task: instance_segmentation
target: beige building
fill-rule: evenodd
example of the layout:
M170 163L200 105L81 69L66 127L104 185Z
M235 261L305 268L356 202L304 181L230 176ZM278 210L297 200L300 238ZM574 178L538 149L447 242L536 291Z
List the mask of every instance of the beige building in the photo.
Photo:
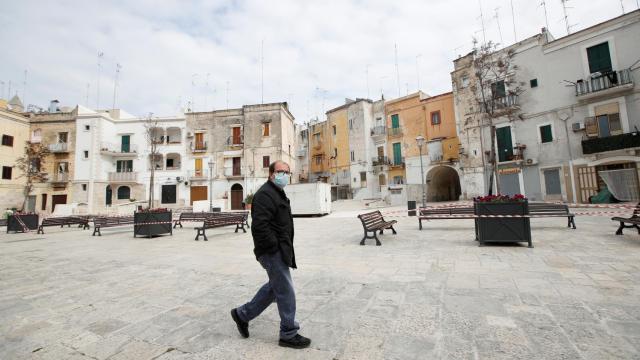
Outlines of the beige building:
M2 176L0 179L0 211L7 209L21 209L24 199L24 191L25 179L15 165L17 159L23 156L26 142L29 138L29 123L28 119L21 115L6 108L6 102L4 102L4 106L0 107L0 133L2 140L0 147L0 165L2 168Z

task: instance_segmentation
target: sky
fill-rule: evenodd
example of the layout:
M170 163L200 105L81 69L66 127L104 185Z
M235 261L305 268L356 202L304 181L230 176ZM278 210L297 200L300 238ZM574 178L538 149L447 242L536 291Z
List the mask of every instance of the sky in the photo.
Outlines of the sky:
M137 116L174 116L187 107L199 112L239 107L245 104L288 102L290 110L299 122L318 117L322 119L327 110L344 104L345 98L391 99L421 90L433 96L451 90L450 74L455 57L470 52L473 38L508 45L538 33L546 24L555 38L566 36L567 29L561 0L317 0L232 0L228 1L142 0L82 1L60 0L0 0L0 99L19 94L25 103L47 108L50 100L57 99L64 106L82 105L92 108L111 108L115 106ZM638 0L569 0L566 4L569 29L574 32L638 8Z

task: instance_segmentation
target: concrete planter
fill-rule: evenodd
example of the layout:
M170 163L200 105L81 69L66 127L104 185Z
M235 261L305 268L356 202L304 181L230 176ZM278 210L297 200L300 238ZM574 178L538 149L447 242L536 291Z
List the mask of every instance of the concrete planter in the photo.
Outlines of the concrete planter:
M172 211L160 212L147 212L143 211L134 213L134 237L140 235L149 237L165 234L172 234Z
M476 239L482 247L486 243L498 242L503 243L527 242L529 247L533 247L531 239L530 219L527 217L521 217L511 218L507 217L485 218L475 218L475 223ZM529 213L527 200L522 202L508 202L504 203L482 202L474 202L474 211L475 215L526 215Z
M37 230L39 223L39 214L27 214L25 215L12 215L8 217L7 222L7 233L12 232L25 232L22 226L15 217L19 216L22 221L27 227L30 230Z

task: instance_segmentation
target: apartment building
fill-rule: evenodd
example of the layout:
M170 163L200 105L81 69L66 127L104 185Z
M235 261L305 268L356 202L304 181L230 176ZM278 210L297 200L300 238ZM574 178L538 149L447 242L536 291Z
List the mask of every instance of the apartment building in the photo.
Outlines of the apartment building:
M0 211L7 209L21 209L25 198L24 193L25 179L22 174L16 166L16 160L24 155L24 151L26 143L29 139L30 132L28 119L21 114L7 109L7 103L3 101L0 105L0 123L2 126L0 132L1 139L0 152L0 165L2 169L2 176L0 179ZM36 204L34 197L29 197L25 208L30 211L35 211Z

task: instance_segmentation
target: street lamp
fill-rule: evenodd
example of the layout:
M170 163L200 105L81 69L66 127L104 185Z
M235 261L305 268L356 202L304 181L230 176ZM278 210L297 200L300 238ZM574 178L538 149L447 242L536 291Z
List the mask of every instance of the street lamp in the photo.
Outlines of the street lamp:
M213 172L213 168L215 164L216 163L212 160L214 159L210 159L208 163L209 169L209 199L210 205L209 210L210 212L213 211L212 202L212 188Z
M422 195L422 207L425 208L426 206L426 199L425 182L423 166L422 155L422 148L426 139L422 136L420 135L416 137L416 141L419 148L420 160L421 173Z

